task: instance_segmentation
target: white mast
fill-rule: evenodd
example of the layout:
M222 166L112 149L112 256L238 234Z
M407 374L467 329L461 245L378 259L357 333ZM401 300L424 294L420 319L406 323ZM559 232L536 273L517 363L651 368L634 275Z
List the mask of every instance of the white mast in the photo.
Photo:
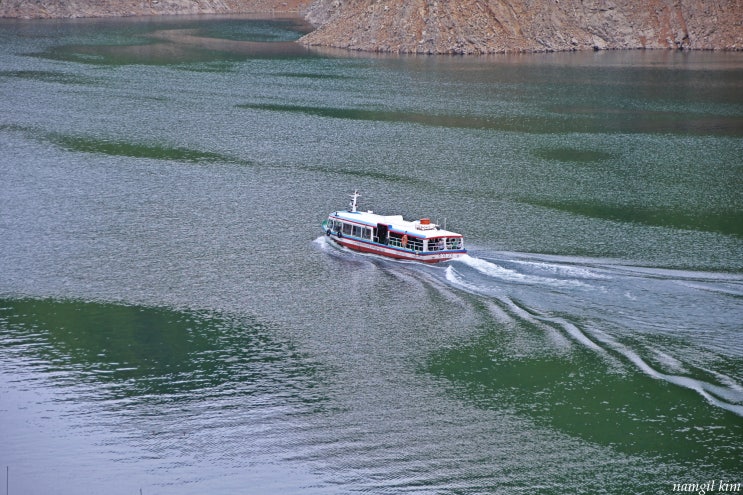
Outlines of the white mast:
M349 196L353 199L349 205L351 213L352 212L356 212L357 210L357 199L360 195L356 189L353 194Z

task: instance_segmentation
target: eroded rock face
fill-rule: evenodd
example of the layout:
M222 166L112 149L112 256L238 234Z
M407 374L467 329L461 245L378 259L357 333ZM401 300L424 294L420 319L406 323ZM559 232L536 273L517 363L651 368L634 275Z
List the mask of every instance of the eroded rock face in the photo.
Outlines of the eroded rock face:
M0 17L19 18L57 18L102 17L148 15L199 14L219 14L265 12L303 12L313 0L1 0L0 5Z
M464 54L609 49L710 49L743 50L743 0L315 0L306 17L319 28L301 39L302 43L359 50L403 53Z
M437 54L464 54L637 48L743 50L743 0L83 0L0 0L0 17L29 18L92 17L181 14L220 14L262 12L299 12L318 28L300 40L303 44L382 52Z

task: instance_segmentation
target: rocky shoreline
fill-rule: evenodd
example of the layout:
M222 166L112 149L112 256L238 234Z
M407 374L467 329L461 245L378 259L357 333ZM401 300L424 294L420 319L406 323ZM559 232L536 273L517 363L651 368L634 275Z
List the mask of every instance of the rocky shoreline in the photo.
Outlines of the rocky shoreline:
M320 27L300 40L306 44L368 51L427 54L474 54L626 49L743 50L743 0L505 0L318 0L309 8L308 19Z
M259 13L294 13L303 14L313 0L0 0L0 18L34 19L51 18L83 18L199 14L236 14Z
M628 49L743 50L743 0L456 0L37 0L0 0L0 18L48 18L135 16L193 14L296 13L304 17L317 28L299 40L301 44L375 52L423 54L476 54Z

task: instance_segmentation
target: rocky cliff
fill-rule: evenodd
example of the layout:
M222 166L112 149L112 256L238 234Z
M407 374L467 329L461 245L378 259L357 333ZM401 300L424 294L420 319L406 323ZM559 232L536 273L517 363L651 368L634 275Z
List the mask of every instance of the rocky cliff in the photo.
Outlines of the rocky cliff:
M302 43L368 51L434 54L467 54L609 49L702 49L743 50L743 0L317 0L308 11L308 19L317 26L316 30L302 38Z
M122 16L137 15L244 13L253 12L300 12L318 28L300 40L304 44L383 52L435 54L462 54L644 48L664 49L743 50L743 0L84 0L0 0L0 17L29 18Z
M150 15L194 14L218 14L268 12L303 12L313 0L0 0L0 17L21 18L50 18L95 17Z

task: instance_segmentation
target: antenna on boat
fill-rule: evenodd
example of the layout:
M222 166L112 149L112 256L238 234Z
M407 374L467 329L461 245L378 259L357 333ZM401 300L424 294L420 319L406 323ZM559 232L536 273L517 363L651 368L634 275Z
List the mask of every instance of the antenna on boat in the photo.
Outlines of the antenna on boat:
M349 196L353 199L352 200L349 205L351 213L352 212L356 212L357 210L357 199L360 195L356 189L353 194Z

